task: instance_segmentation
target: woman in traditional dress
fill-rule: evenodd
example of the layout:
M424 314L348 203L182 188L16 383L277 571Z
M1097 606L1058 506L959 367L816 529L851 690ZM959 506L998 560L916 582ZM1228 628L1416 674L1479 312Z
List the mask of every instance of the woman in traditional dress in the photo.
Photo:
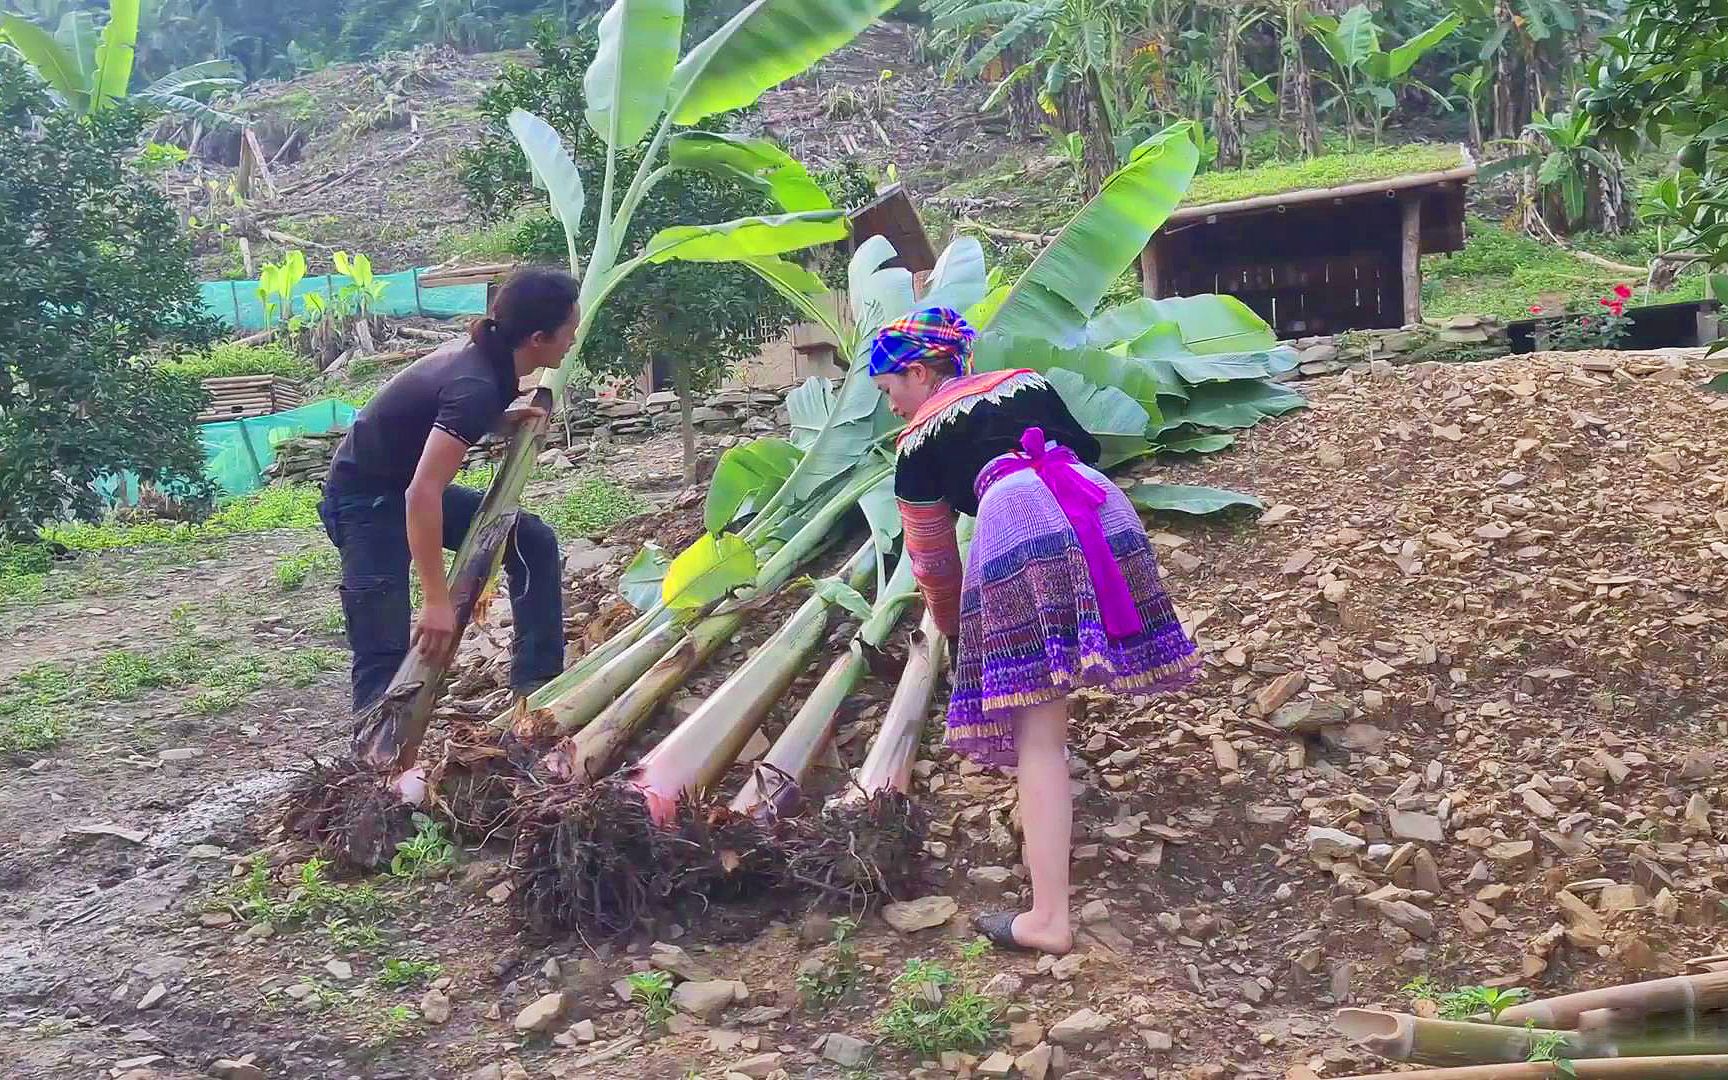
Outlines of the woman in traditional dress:
M1156 563L1137 513L1121 491L1093 468L1102 452L1042 374L1026 369L966 374L973 330L952 310L930 307L880 330L872 344L869 373L907 426L898 439L896 490L915 576L937 628L956 644L947 726L947 745L978 763L1016 769L1024 852L1033 887L1031 910L980 916L976 928L998 946L1063 954L1073 947L1068 895L1072 802L1066 753L1067 697L1081 685L1140 695L1165 691L1186 683L1198 666L1195 653L1160 582ZM964 569L956 538L955 514L973 515L977 521Z

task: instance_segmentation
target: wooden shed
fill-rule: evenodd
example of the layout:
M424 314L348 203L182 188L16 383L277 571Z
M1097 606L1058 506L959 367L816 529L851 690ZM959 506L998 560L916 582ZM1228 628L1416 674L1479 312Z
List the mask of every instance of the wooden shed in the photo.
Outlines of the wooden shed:
M1421 255L1459 251L1465 244L1465 194L1478 166L1460 149L1460 165L1442 170L1181 207L1173 213L1142 254L1143 293L1152 298L1215 293L1234 295L1263 317L1282 339L1405 325L1421 321Z

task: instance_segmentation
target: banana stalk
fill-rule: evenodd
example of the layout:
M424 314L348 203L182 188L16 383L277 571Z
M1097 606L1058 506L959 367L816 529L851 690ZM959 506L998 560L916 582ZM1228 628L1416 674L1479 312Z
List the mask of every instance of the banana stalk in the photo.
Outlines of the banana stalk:
M860 803L883 791L907 792L934 690L937 675L944 663L946 639L936 628L932 617L926 612L911 648L906 665L883 721L854 783L834 801L841 804Z
M1552 1039L1551 1052L1564 1058L1633 1057L1728 1053L1728 1017L1712 1012L1696 1018L1678 1018L1676 1024L1633 1033L1560 1031L1530 1027L1513 1027L1502 1024L1448 1021L1363 1009L1343 1009L1335 1016L1335 1026L1352 1041L1385 1058L1435 1065L1510 1063L1525 1061L1537 1043Z
M1617 1022L1630 1017L1675 1013L1692 1014L1716 1010L1728 1005L1728 972L1711 972L1703 974L1657 979L1581 992L1530 1002L1504 1010L1495 1021L1501 1024L1520 1026L1531 1020L1542 1027L1577 1028L1582 1014L1599 1010L1614 1010Z
M543 760L551 771L566 778L591 782L609 773L639 725L724 643L744 621L747 600L776 591L790 576L792 572L831 539L841 517L891 469L891 465L870 471L824 505L821 511L762 566L757 585L695 626L579 731L567 737Z
M1566 1070L1557 1061L1527 1062L1365 1074L1341 1080L1715 1080L1728 1075L1728 1054L1631 1058L1568 1059Z
M764 819L794 813L802 801L801 782L833 736L841 705L868 669L865 648L880 648L917 592L912 587L911 561L903 555L882 596L878 597L871 616L842 655L835 660L731 803L731 811Z
M688 793L694 799L713 787L737 758L752 733L793 682L821 642L833 602L819 592L807 599L777 632L762 644L730 677L631 770L630 781L642 794L655 823L667 826L674 818L679 799ZM875 546L872 538L860 547L839 574L849 587L862 590L874 578Z

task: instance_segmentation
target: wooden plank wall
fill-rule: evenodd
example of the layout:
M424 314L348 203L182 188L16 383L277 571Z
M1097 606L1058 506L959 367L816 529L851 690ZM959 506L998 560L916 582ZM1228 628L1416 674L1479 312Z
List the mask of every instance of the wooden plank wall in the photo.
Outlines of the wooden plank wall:
M1393 328L1404 324L1401 266L1402 216L1398 199L1375 195L1338 203L1309 204L1183 226L1155 238L1152 258L1156 263L1156 297L1220 293L1236 296L1274 327L1281 339L1335 333L1351 329ZM1426 190L1423 196L1421 242L1424 253L1458 250L1464 242L1463 187Z

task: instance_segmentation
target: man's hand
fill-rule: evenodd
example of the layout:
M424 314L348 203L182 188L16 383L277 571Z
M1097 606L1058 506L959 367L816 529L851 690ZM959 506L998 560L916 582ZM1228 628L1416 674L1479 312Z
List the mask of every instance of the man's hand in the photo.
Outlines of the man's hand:
M518 425L547 417L547 410L536 405L525 403L520 403L508 407L504 414L504 424L509 425Z
M421 652L428 662L438 664L446 660L456 644L456 619L453 606L447 603L439 605L427 604L423 608L413 633L411 644Z

